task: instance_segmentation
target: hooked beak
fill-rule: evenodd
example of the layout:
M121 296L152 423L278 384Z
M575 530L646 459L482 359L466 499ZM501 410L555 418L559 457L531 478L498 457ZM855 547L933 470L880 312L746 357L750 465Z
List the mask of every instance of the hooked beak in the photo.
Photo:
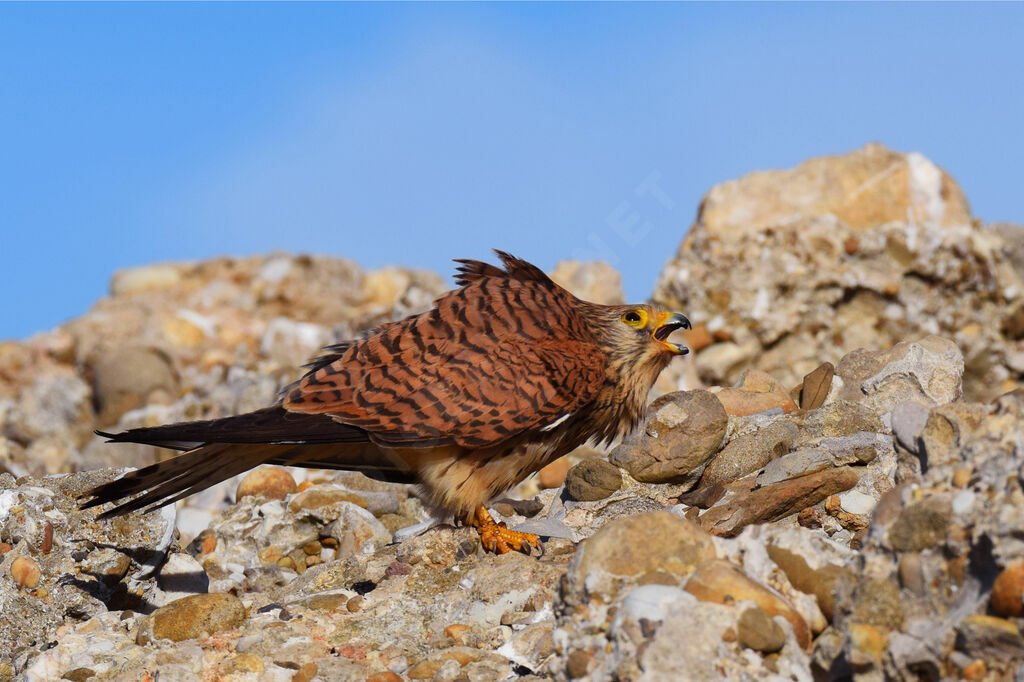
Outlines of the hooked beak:
M689 350L685 345L672 343L667 341L668 337L674 332L680 329L691 330L691 325L688 319L682 314L662 312L658 314L657 325L652 334L652 338L658 342L673 354L682 355L688 354Z

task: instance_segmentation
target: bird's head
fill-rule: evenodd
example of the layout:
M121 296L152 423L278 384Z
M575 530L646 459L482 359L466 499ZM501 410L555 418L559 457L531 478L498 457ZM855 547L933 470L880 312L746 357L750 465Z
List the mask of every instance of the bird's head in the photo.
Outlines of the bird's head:
M656 367L658 372L675 356L688 354L689 350L686 346L670 341L669 337L678 330L692 328L689 321L683 314L660 311L647 304L620 306L608 306L602 315L606 342L610 355L614 358L620 358L633 367Z

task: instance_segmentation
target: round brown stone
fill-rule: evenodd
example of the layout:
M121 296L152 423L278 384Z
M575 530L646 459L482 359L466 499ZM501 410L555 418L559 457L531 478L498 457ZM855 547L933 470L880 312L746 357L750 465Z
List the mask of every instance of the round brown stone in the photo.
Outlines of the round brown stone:
M30 557L22 556L15 559L12 563L10 569L11 575L20 587L32 589L38 585L40 579L41 573L39 566L35 560Z
M145 619L140 627L137 637L137 643L141 645L160 639L179 641L200 637L205 633L212 633L233 629L242 623L246 617L246 610L241 601L235 595L224 593L211 593L188 596L172 602L156 610Z
M293 477L286 469L272 466L268 466L255 469L245 476L239 484L236 493L236 501L248 496L261 496L267 499L282 499L296 491L296 483Z
M785 643L785 632L765 611L757 607L752 607L744 610L739 619L737 626L737 636L740 643L744 646L763 653L774 653L780 651Z
M573 499L584 501L592 501L604 499L619 489L622 484L622 477L618 467L602 459L593 458L581 461L572 467L566 476L565 482L566 490Z
M726 433L728 417L720 401L708 391L697 390L667 394L654 401L648 409L645 425L613 450L609 458L612 464L623 468L639 481L655 483L665 482L696 483L703 466L718 450Z
M1007 567L999 574L994 583L991 595L991 605L994 612L1003 617L1019 617L1024 616L1024 562L1018 562Z

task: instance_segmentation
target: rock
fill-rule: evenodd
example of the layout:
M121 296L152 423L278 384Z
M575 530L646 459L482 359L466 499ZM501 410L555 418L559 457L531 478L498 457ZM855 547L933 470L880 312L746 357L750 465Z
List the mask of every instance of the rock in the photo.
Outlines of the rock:
M609 521L579 547L570 563L566 576L567 590L584 594L614 595L624 582L636 581L645 574L662 573L679 582L691 574L699 563L716 555L710 536L693 523L668 512L652 512Z
M93 393L101 424L115 424L122 414L145 404L155 392L161 392L163 401L169 402L178 396L178 380L167 354L155 348L131 346L111 348L103 352L91 365L93 376Z
M686 583L684 589L702 601L717 603L729 603L747 600L752 601L769 616L781 616L791 624L798 643L801 647L806 649L812 641L808 625L788 601L773 591L751 579L737 567L724 559L713 559L703 562Z
M315 514L320 520L327 521L337 518L343 505L352 504L365 509L369 507L369 503L363 495L333 484L319 484L307 488L293 497L288 504L289 511L296 514L303 513Z
M593 656L586 651L581 649L577 649L571 653L567 660L566 671L570 679L578 679L587 676Z
M1000 572L994 583L991 594L991 608L997 615L1005 617L1019 617L1024 616L1024 562L1017 562L1007 567Z
M756 669L749 661L734 655L708 656L707 651L722 651L728 645L723 645L723 639L735 623L734 609L717 604L699 602L689 608L670 614L649 638L634 646L637 650L635 668L631 666L632 661L621 653L626 650L625 637L619 636L615 653L622 657L614 669L618 672L640 670L647 679L662 680L678 679L681 671L694 680L728 679L740 679L744 671L768 674L767 668ZM618 679L637 679L639 675L630 678L622 674ZM700 623L701 627L693 628L695 622Z
M300 365L313 355L322 347L328 345L331 341L329 330L320 325L307 322L300 322L284 317L278 317L270 322L260 341L260 353L284 366L295 366Z
M604 499L619 489L622 484L622 477L618 467L604 460L594 458L583 460L575 465L568 471L565 481L566 490L573 499L584 501L592 501Z
M794 411L797 407L785 388L769 374L756 370L748 370L743 376L739 386L730 388L718 388L712 390L721 403L729 416L744 416L778 408L787 413Z
M697 352L711 345L715 339L709 331L706 325L699 325L691 329L683 331L684 344L693 352Z
M949 527L952 512L948 498L929 498L912 504L902 510L889 527L887 536L889 545L896 551L919 551L933 547L944 541Z
M160 569L157 581L158 586L163 593L158 599L158 606L163 606L169 603L194 594L206 594L209 589L209 578L200 563L189 554L181 553L174 553L169 555L165 563Z
M887 223L907 221L944 226L962 225L970 222L969 208L963 193L950 176L919 154L902 154L890 150L879 144L870 144L847 154L811 159L790 170L759 171L716 186L703 200L698 221L702 228L722 238L759 231L792 221L794 216L834 215L855 230L864 230Z
M792 479L747 492L735 494L726 498L700 515L698 521L700 526L712 534L730 537L737 535L745 527L752 524L764 523L784 518L816 504L829 496L852 488L859 481L859 474L853 467L841 467L826 470Z
M538 472L537 479L541 488L547 489L560 487L563 483L571 465L570 460L566 457L561 457L545 466Z
M854 572L848 568L830 563L818 569L812 569L803 557L778 545L769 545L766 550L772 561L776 563L796 590L815 596L819 607L827 620L832 622L835 612L835 590L842 583L852 581Z
M177 600L156 610L146 618L140 626L136 643L143 645L162 639L168 639L175 642L199 637L206 633L214 633L238 627L246 619L246 608L236 596L229 594L197 594Z
M704 199L695 223L662 273L652 299L661 307L687 311L694 326L728 330L731 338L694 353L704 383L731 386L745 369L756 367L778 378L785 387L795 386L824 361L836 364L843 355L858 349L885 348L902 341L937 334L955 340L970 361L963 381L968 399L989 401L1018 384L1006 333L1000 328L1008 312L1024 297L1024 269L1014 264L1019 256L1020 227L986 226L971 220L962 194L949 177L919 154L900 154L878 147L853 151L843 156L814 159L793 170L757 174L713 188ZM864 183L863 168L877 168L883 185L907 170L906 183L891 192ZM828 181L808 180L809 168L827 169ZM918 202L925 197L931 219L919 220ZM830 400L835 398L840 382L834 381Z
M92 424L93 412L89 398L91 392L88 384L68 369L61 368L36 375L29 384L22 387L18 397L17 407L6 416L5 435L24 444L45 436L57 436L78 444L85 440L83 432Z
M936 336L930 336L914 343L902 342L885 351L856 351L843 357L837 368L837 375L844 381L838 397L849 400L863 400L870 407L883 415L883 422L891 420L891 413L898 405L911 401L933 406L945 404L961 398L962 392L963 354L952 341Z
M135 517L96 521L94 511L82 512L77 509L77 497L86 490L111 480L120 472L109 470L16 480L8 474L0 474L0 524L8 549L0 554L0 604L0 664L12 664L21 675L40 656L42 643L63 641L60 629L107 613L108 608L122 609L154 599L158 589L152 574L174 542L174 508ZM131 556L117 551L114 547L130 548Z
M795 451L768 462L757 477L757 482L759 486L769 485L793 478L822 470L834 466L833 458L830 452L823 449L812 448Z
M942 466L954 463L954 457L960 446L980 424L989 411L989 406L960 402L937 406L931 410L919 435L924 467Z
M802 437L797 440L796 445L805 446L817 444L822 438L838 438L850 436L863 432L874 433L885 433L887 429L877 414L870 408L859 403L845 400L834 400L818 409L802 415L795 415L788 418L803 431Z
M831 362L824 362L805 376L800 386L799 401L799 407L803 410L814 410L822 406L828 397L831 388L835 370Z
M1019 663L1024 657L1024 639L1016 624L1009 620L978 614L974 614L963 620L957 628L956 648L974 658L993 661Z
M897 629L902 625L904 616L900 599L899 587L891 580L876 578L869 578L860 582L855 590L853 612L851 616L852 622L870 625L891 630Z
M887 633L871 625L860 623L853 623L849 625L850 643L850 663L856 667L861 669L873 667L880 663L888 645Z
M921 449L919 439L929 418L930 408L921 402L912 400L897 405L893 410L891 418L891 425L894 436L901 445L910 452L919 453Z
M290 472L284 468L271 466L264 466L253 470L246 474L236 489L235 499L239 500L247 496L260 496L267 499L283 499L296 491L296 483Z
M130 557L124 553L111 547L101 547L90 552L80 563L82 572L94 577L109 586L116 585L125 577L132 565Z
M26 556L19 556L10 565L10 572L11 576L20 587L31 589L35 588L39 583L41 572L38 563L30 557Z
M622 288L621 276L613 267L604 262L598 261L584 262L565 260L556 263L554 270L548 274L556 283L570 291L573 295L590 302L606 305L620 305L626 303Z
M674 482L690 484L698 479L703 466L717 451L725 435L728 419L720 402L710 393L703 390L668 394L654 401L648 409L646 424L642 430L638 430L612 451L609 458L611 463L625 469L637 480L647 482Z
M114 275L110 283L110 291L112 296L125 296L157 289L166 289L177 285L181 280L181 273L176 266L169 264L156 264L120 270Z
M776 421L762 427L751 433L733 438L726 445L709 463L704 471L699 484L701 488L710 487L739 479L787 453L798 435L798 427L786 421Z
M693 596L676 586L659 584L647 584L634 588L627 593L616 613L613 628L621 627L624 620L630 620L639 624L646 620L649 624L661 623L672 613L688 608L695 600Z
M737 623L737 635L739 644L763 653L774 653L782 649L785 643L785 634L781 627L759 607L752 607L744 610Z

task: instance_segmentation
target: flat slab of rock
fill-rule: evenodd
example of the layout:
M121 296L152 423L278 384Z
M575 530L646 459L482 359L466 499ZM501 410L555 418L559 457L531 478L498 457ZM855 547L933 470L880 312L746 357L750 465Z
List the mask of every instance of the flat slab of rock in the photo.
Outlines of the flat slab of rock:
M144 644L161 639L176 641L196 638L206 633L212 633L233 629L242 623L246 617L246 610L239 598L231 594L221 593L217 594L198 594L179 599L156 610L145 619L140 627L137 637L137 643Z
M882 351L857 350L843 357L835 373L844 381L838 398L863 401L875 411L883 415L883 422L891 423L891 414L899 406L910 401L916 401L931 406L953 402L961 397L964 366L963 354L957 345L949 339L932 335L915 342L902 342Z
M667 511L658 511L618 519L608 522L582 544L571 561L566 576L568 592L589 594L598 593L607 595L616 593L624 583L633 582L645 574L659 573L678 582L690 575L701 562L716 556L712 538L695 523Z
M749 492L736 494L703 513L698 520L699 524L711 534L731 537L737 535L745 526L778 520L814 505L830 496L855 487L861 473L849 466L826 470L763 487Z
M745 373L739 386L719 388L713 391L715 395L722 403L727 414L731 416L745 416L777 408L787 413L797 410L797 406L783 385L770 375L760 370L750 370Z
M785 421L776 421L760 428L755 432L733 438L708 464L700 480L700 487L705 488L734 481L766 465L771 461L788 453L799 432L797 426Z
M730 603L736 601L751 600L769 616L780 615L790 622L800 646L806 648L810 644L811 636L810 630L806 622L785 598L751 578L739 568L724 559L714 559L701 564L687 583L684 589L702 601L717 603Z

